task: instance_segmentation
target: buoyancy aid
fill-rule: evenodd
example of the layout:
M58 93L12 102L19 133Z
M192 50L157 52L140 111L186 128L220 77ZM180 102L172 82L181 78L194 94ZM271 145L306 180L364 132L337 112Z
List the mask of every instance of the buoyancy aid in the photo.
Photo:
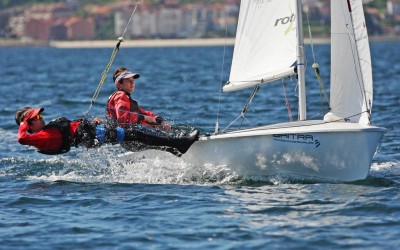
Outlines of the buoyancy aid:
M140 124L144 121L144 116L141 112L137 101L131 98L130 93L127 92L122 90L117 90L108 98L107 105L107 113L109 117L116 120L117 119L116 115L116 111L111 107L110 102L115 94L121 91L125 93L127 95L130 102L130 108L129 112L133 112L138 114L138 118L137 123Z
M62 136L62 142L60 148L56 150L49 151L43 150L39 150L38 152L43 154L52 155L61 154L66 153L70 151L71 141L70 125L71 121L63 117L59 117L50 121L48 124L43 127L44 131L46 129L55 128L59 130L61 132Z

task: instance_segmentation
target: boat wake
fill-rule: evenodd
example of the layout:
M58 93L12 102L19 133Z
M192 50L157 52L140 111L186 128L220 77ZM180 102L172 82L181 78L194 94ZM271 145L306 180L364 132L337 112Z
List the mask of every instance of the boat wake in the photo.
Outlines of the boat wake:
M384 162L380 163L373 163L371 166L370 175L376 177L387 177L400 176L400 162Z
M251 186L289 184L308 184L316 183L320 181L303 178L296 178L285 176L257 177L242 178L226 166L222 165L218 166L207 164L200 166L191 165L183 160L166 152L151 150L140 152L132 152L120 153L122 148L112 146L91 150L76 150L65 156L57 156L40 159L13 157L0 159L0 178L8 178L25 179L47 181L62 181L92 183L135 183L158 184L231 185L246 185ZM363 185L389 185L381 179L391 179L400 175L400 162L385 162L383 163L374 163L371 168L371 175L366 182L354 182Z
M192 166L181 159L169 153L161 151L151 150L140 152L135 152L118 153L123 150L118 146L111 146L95 149L78 151L78 150L71 151L68 155L46 157L43 159L37 159L22 157L13 157L0 159L0 165L5 167L0 168L0 176L4 178L18 178L34 180L51 181L65 181L91 183L136 183L159 184L205 184L209 183L218 184L232 183L237 181L237 175L225 166L214 166L208 165L200 166Z

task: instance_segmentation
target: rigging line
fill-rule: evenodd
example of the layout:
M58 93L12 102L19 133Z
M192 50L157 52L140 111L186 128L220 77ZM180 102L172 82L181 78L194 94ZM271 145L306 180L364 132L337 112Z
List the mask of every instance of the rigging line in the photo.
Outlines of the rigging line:
M275 130L288 128L292 128L309 127L323 124L327 124L339 122L344 122L348 123L350 119L350 118L361 115L362 113L366 113L368 111L364 111L347 117L331 121L315 120L317 122L310 124L301 124L304 122L293 122L298 124L297 125L293 125L293 123L290 123L290 125L281 127L279 126L275 127L274 125L270 125L271 127L267 129L270 130ZM223 133L227 129L237 120L242 116L239 116L236 120L232 122L229 126L222 131ZM249 130L253 130L255 131L259 129L263 129L265 127L260 127L256 128L252 128ZM235 130L230 130L233 131Z
M122 37L120 37L113 51L108 63L102 73L100 81L95 92L93 96L88 110L84 115L87 116L91 110L99 94L101 89L104 84L107 74L114 60L116 55L119 50L120 43L123 41Z
M309 19L308 10L307 8L306 14L308 26L309 35L310 39L311 49L314 63L316 61L315 57L314 48L313 40L311 30L310 22Z
M285 83L283 78L282 81L282 83L285 99L286 106L287 108L289 119L292 122L293 121L290 105L287 95L285 87Z
M323 82L320 74L319 65L316 61L315 53L314 48L313 39L312 35L310 22L309 20L308 9L306 12L308 26L308 30L310 39L311 49L313 58L313 62L312 67L314 69L320 88L320 104L322 108L323 112L325 112L322 101L322 95L323 93L329 106L330 108L330 103L325 86Z
M246 120L249 124L249 125L253 127L253 126L250 122L245 116L246 113L253 99L258 91L260 87L260 85L256 85L254 88L252 93L246 103L241 112L239 116L226 127L222 132L223 132L227 129L240 118L242 117L243 119L241 124L239 128L240 129L243 124L243 120Z
M245 105L242 110L241 115L244 116L246 114L249 107L251 103L254 98L260 87L260 85L256 85L253 90L253 91Z
M136 2L135 7L131 14L127 24L122 35L123 38L131 21L133 17L134 13L135 13L138 6L138 2ZM143 0L141 0L140 3L141 4L143 4Z
M218 133L219 129L219 121L220 109L222 92L223 84L223 77L225 62L226 51L227 39L227 34L228 28L226 14L225 17L225 37L223 51L222 61L220 79L220 86L218 102L217 115L215 127L215 133ZM230 5L230 0L228 1L228 5ZM229 14L229 13L230 12L226 13Z
M103 85L108 72L112 64L119 49L121 42L123 42L123 38L121 37L117 39L119 40L118 41L113 51L109 61L102 73L101 79L97 89L96 90L92 99L92 103L94 103L98 96L100 92L102 85Z
M316 60L314 50L313 38L312 35L310 23L309 18L308 11L307 9L306 14L308 25L308 29L310 40L311 49L314 63L316 62Z
M241 113L240 116L243 117L242 123L241 124L239 128L240 129L243 124L244 119L245 120L252 126L252 125L245 116L251 103L254 98L260 87L260 85L256 85L253 90L253 91L248 100L243 108Z
M243 122L243 120L246 120L252 128L253 126L250 122L246 117L242 116L242 114L240 115L233 121L224 129L221 131L223 133L230 127L240 118L242 118L243 119L241 125L239 126L242 126Z
M240 130L242 126L244 121L247 121L250 126L253 127L252 123L244 116L242 116L242 121L240 127L239 128Z
M121 42L123 42L125 38L123 38L132 19L134 13L135 13L138 6L138 2L137 1L135 7L130 16L129 20L121 37L118 38L118 41L112 53L108 63L102 73L100 81L96 90L92 98L91 103L87 112L84 113L85 116L87 116L91 110L100 92L102 87L104 84L105 80L110 68L119 50Z

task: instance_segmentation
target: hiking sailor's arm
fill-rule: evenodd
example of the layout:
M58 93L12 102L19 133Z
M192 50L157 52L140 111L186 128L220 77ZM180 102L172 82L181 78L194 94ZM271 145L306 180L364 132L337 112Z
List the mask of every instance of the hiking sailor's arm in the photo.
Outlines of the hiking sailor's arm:
M23 145L26 145L33 146L39 149L48 148L58 148L61 143L62 138L61 133L50 130L42 130L36 133L30 134L29 132L28 134L29 126L26 122L21 122L18 132L18 142Z

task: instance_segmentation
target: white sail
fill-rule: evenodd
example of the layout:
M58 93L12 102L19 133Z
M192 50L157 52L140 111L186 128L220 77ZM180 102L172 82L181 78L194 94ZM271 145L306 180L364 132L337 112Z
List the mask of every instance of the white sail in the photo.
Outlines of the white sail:
M372 75L370 51L366 26L362 4L362 0L336 0L331 2L331 99L331 111L336 117L349 118L351 122L357 122L363 124L369 124L370 111L372 107Z
M229 83L223 87L224 92L234 91L254 86L261 83L265 83L279 79L294 74L294 68L296 60L297 39L296 36L296 0L242 0L241 3L233 57L229 81Z

